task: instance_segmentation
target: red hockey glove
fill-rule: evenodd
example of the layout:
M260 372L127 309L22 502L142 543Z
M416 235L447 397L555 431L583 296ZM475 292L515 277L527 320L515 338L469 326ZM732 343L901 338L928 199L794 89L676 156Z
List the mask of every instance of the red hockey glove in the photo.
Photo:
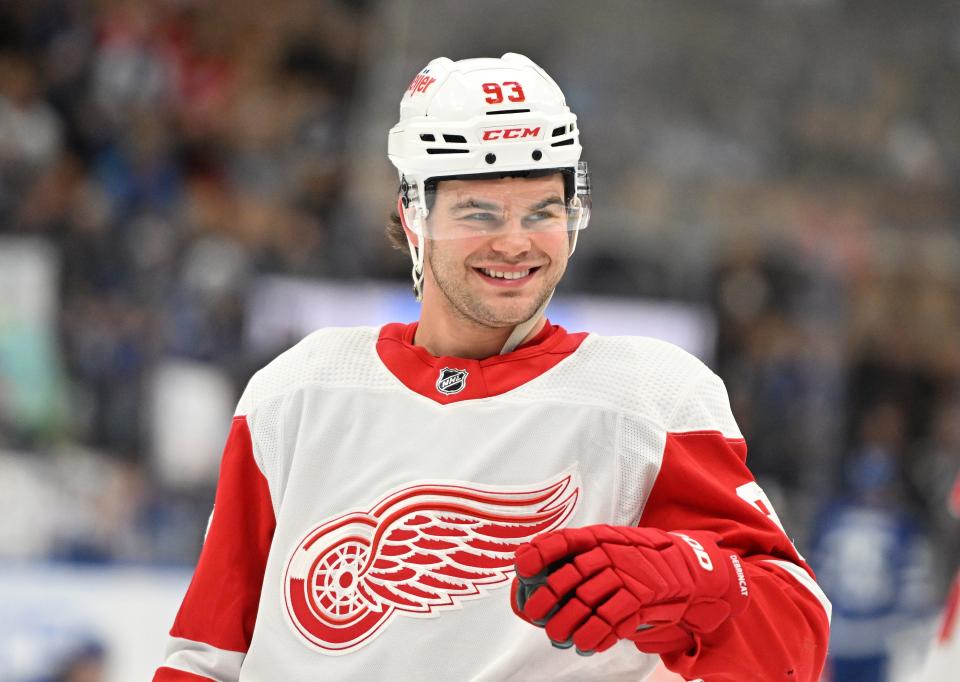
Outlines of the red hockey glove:
M514 611L522 618L544 628L553 645L564 649L575 645L578 653L586 655L607 649L620 639L630 639L641 651L660 654L692 647L694 634L710 632L745 609L749 598L747 580L737 555L716 545L718 536L708 531L666 532L658 529L596 525L544 533L516 549L516 576L512 590Z

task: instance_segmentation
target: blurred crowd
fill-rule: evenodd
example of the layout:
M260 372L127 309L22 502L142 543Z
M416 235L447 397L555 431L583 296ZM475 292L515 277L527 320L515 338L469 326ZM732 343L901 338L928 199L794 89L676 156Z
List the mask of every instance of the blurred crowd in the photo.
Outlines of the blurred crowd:
M58 271L55 354L59 400L52 398L38 410L25 414L2 388L11 375L0 370L0 447L48 456L69 490L71 529L53 533L45 553L89 559L193 560L211 498L208 490L173 491L154 486L146 442L146 383L157 362L170 356L214 363L240 387L266 357L249 357L242 345L246 289L254 272L335 275L342 271L330 223L344 172L344 129L363 43L363 2L208 3L204 2L85 2L48 0L0 4L0 237L40 238L54 247ZM170 528L170 544L154 536L157 528Z
M574 259L563 291L707 303L719 323L713 366L723 377L751 452L749 461L800 545L830 576L837 505L888 514L917 547L937 548L917 569L934 588L910 604L934 603L960 556L960 525L947 516L945 500L960 464L960 12L949 0L906 3L768 1L764 3L650 3L599 5L583 22L606 36L603 44L571 52L568 41L531 38L529 50L568 90L595 174L595 218ZM193 563L209 510L213 480L178 486L157 478L148 442L146 382L159 363L173 357L216 365L236 390L270 357L244 346L249 285L262 273L355 279L405 277L409 265L377 240L382 224L356 216L387 216L393 188L384 139L356 142L368 109L381 106L370 82L386 63L399 62L412 74L430 58L429 40L414 33L422 3L402 3L411 14L405 27L385 26L396 6L371 0L288 0L266 3L189 0L41 0L0 4L0 251L15 240L38 240L53 252L56 276L49 397L27 410L4 344L4 303L0 299L0 452L0 471L20 508L7 517L30 523L30 504L65 507L26 535L7 529L0 556ZM372 153L388 181L365 193L346 187ZM498 52L463 35L454 58ZM546 35L556 28L577 3L543 14ZM392 116L406 80L383 84ZM871 561L868 546L848 561Z

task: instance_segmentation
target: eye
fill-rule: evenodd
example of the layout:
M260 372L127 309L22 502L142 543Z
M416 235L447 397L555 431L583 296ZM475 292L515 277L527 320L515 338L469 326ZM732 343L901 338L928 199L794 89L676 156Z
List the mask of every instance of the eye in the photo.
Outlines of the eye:
M536 210L532 211L524 218L524 222L527 226L539 229L553 229L552 226L562 220L562 213L557 207L549 206Z
M496 219L495 215L489 212L476 212L464 216L464 219L470 220L485 221L491 221Z

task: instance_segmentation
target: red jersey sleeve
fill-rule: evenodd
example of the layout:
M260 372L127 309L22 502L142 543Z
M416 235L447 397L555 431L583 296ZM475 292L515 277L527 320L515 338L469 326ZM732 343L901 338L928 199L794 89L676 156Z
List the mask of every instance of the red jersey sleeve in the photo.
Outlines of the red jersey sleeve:
M719 428L668 431L660 470L638 524L668 530L709 530L721 535L720 545L738 553L749 579L751 599L747 610L707 635L697 637L693 650L661 655L666 667L688 679L702 678L706 682L817 682L827 651L830 605L807 565L784 532L772 506L746 466L746 445L735 426L721 381L713 375L703 389L712 395L693 397L695 418L678 421L701 425L714 419ZM726 413L710 415L718 410Z
M275 517L267 482L254 456L250 431L245 416L236 416L233 421L223 455L213 513L196 569L172 628L165 663L155 673L154 682L192 682L198 680L236 680L254 630L266 562L275 527Z

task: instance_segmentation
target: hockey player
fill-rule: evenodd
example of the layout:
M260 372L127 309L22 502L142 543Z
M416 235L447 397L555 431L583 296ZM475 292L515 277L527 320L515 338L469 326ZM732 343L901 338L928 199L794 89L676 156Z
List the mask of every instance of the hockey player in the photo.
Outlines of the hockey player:
M239 403L223 457L212 519L196 571L174 624L166 660L154 680L544 680L643 679L659 661L689 680L814 682L819 676L826 650L830 606L745 464L746 449L720 379L695 358L667 343L645 338L607 338L567 331L546 321L543 312L590 217L590 186L576 122L554 80L528 58L510 53L499 59L433 60L414 78L401 102L400 122L389 133L389 156L401 175L394 235L408 245L421 312L419 323L319 330L254 375Z

